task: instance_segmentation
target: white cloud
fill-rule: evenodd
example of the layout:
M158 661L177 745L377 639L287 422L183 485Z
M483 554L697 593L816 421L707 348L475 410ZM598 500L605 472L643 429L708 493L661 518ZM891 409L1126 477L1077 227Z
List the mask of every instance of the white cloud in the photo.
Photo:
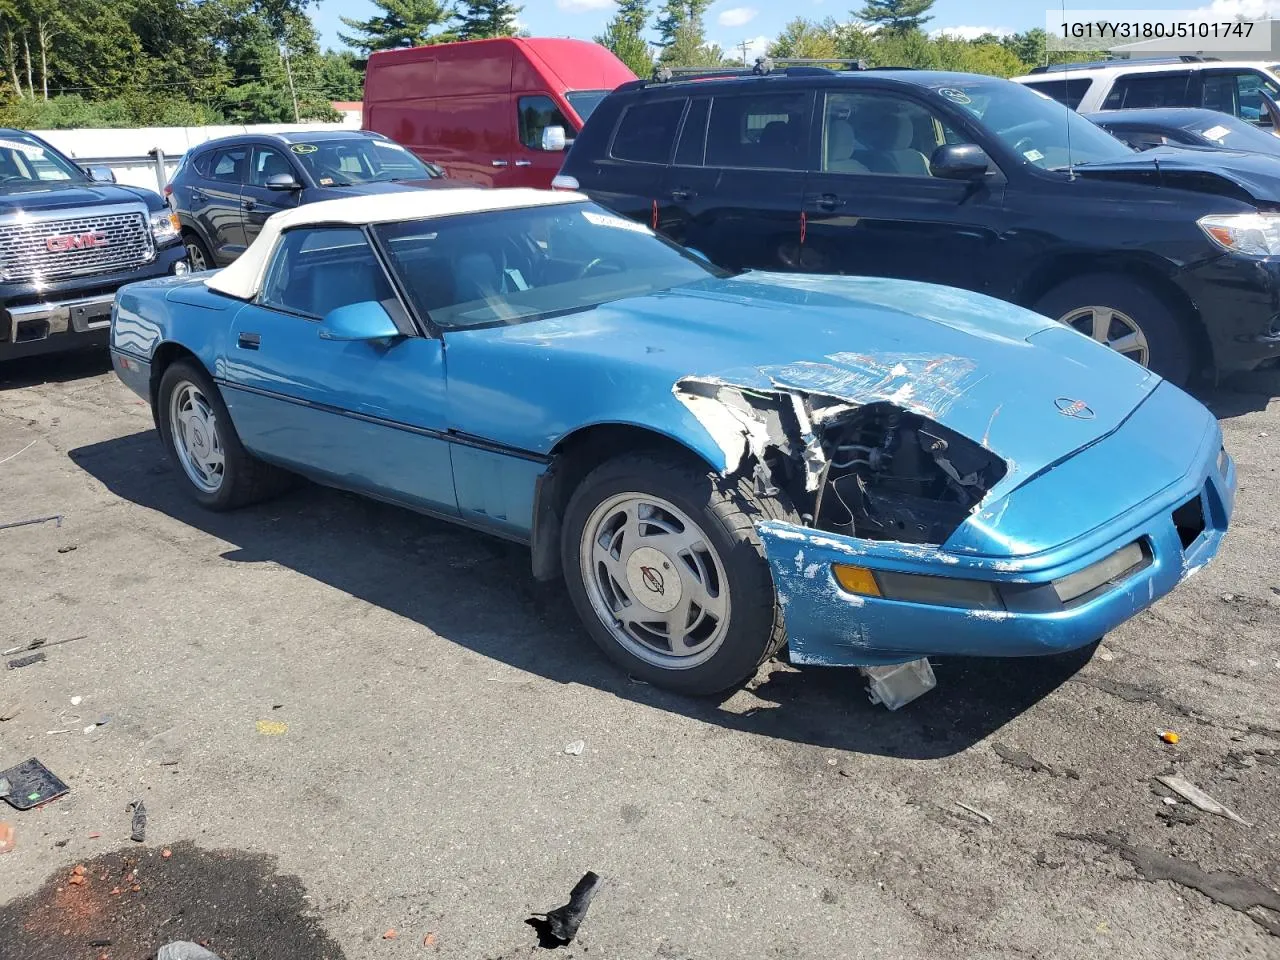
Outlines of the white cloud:
M745 6L741 7L735 7L724 10L718 14L717 21L720 26L728 28L734 28L743 26L755 19L759 12L756 8Z
M1247 19L1258 19L1270 17L1280 18L1280 0L1213 0L1208 5L1197 8L1193 13L1207 15L1215 19L1231 20L1240 17Z
M746 40L746 63L749 65L754 63L756 59L766 56L769 46L772 41L771 37L761 35ZM742 53L742 47L736 44L730 54L736 56Z
M614 0L556 0L556 7L566 12L577 13L604 10L614 6Z
M986 34L992 34L1000 37L1012 35L1015 31L1002 27L961 25L939 28L931 31L929 36L935 38L946 36L956 39L967 40L974 40Z

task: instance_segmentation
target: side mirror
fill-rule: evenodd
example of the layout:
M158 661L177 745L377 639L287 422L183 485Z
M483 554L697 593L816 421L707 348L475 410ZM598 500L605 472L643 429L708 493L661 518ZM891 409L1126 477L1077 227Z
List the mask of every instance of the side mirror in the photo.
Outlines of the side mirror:
M116 177L112 169L106 166L96 166L85 166L85 172L89 180L96 183L116 183Z
M970 143L943 144L934 151L930 160L930 169L934 177L957 180L981 180L990 169L990 160L986 153L978 145Z
M273 175L267 178L265 185L268 190L282 192L300 190L302 187L293 174L287 173L282 173Z
M566 131L561 125L544 127L541 137L541 150L551 152L559 152L564 150L567 144Z
M383 305L376 301L363 301L336 308L328 313L322 321L318 335L323 339L341 341L362 341L383 340L401 337L400 331Z

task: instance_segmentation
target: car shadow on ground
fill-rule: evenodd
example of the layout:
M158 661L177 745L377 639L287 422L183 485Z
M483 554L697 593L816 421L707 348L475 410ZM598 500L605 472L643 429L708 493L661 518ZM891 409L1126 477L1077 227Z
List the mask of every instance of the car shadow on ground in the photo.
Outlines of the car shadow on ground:
M53 382L68 382L93 377L109 372L112 367L110 355L106 348L101 348L0 362L0 391L15 389Z
M1225 375L1217 382L1203 382L1192 385L1189 391L1219 419L1229 419L1251 413L1265 410L1271 400L1280 395L1280 368L1268 368L1254 371Z
M355 496L306 484L277 500L224 515L203 510L188 499L153 430L71 450L68 457L118 496L171 517L236 546L222 555L233 562L273 562L427 627L440 636L498 662L561 683L580 683L637 702L726 728L787 741L879 755L921 759L953 755L994 732L1070 679L1089 660L1093 647L1064 656L1010 660L935 657L938 688L896 713L869 704L860 675L851 669L767 667L747 686L750 692L705 699L680 696L630 679L597 650L577 621L563 585L537 583L531 578L529 550L464 528Z

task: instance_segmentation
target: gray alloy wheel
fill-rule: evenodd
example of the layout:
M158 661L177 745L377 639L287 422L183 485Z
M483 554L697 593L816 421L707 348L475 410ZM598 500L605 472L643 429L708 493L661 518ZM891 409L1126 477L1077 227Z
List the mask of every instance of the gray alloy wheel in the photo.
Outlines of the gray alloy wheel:
M219 435L217 413L199 386L184 379L176 385L171 393L168 413L174 449L180 464L189 479L202 493L215 494L221 489L225 474L225 452Z
M189 236L184 241L188 261L192 272L198 272L212 269L212 265L209 261L199 240Z
M1150 365L1150 350L1146 336L1140 325L1129 315L1113 307L1101 306L1081 306L1058 318L1059 322L1071 327L1145 367Z

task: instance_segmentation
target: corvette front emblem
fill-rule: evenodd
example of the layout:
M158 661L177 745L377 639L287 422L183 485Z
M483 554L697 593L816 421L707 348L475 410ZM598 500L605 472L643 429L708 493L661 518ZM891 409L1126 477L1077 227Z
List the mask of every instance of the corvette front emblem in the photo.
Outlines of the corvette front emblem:
M1063 397L1056 400L1055 405L1061 414L1074 419L1085 420L1092 420L1095 416L1094 411L1083 401Z

